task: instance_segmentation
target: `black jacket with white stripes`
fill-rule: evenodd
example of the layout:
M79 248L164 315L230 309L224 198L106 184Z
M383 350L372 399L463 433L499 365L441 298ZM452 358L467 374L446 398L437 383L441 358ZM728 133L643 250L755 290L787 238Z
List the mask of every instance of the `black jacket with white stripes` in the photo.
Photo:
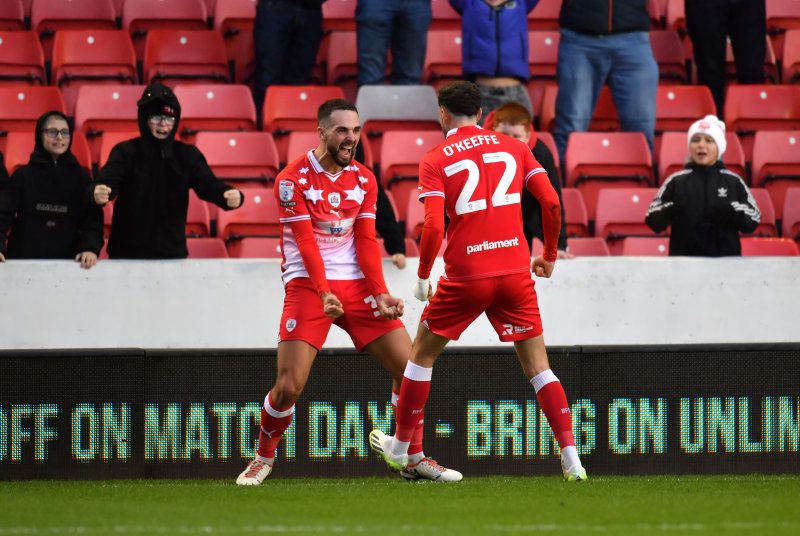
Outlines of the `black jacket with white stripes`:
M661 187L647 210L646 224L658 233L671 226L669 249L669 255L698 256L741 256L740 232L748 233L754 231L760 222L760 211L749 190L740 176L724 168L720 161L712 166L703 166L690 163L684 169L669 176Z

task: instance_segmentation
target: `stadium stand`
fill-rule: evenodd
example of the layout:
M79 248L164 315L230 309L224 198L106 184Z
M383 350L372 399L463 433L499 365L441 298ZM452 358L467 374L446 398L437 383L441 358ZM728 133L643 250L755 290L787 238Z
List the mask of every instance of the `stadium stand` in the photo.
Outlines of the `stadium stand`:
M766 0L767 32L772 42L778 60L781 60L788 49L785 39L789 30L800 28L800 4L795 0Z
M315 148L319 143L320 139L318 131L293 131L288 136L285 163L291 162L297 158L306 154L311 149Z
M138 85L133 86L127 85L87 85L79 88L74 110L75 128L83 132L89 141L93 162L98 162L100 158L100 146L101 136L107 132L117 131L134 132L138 135L137 109L136 103L144 91L144 86Z
M563 173L562 173L560 160L553 136L548 132L536 132L535 134L538 139L542 141L549 150L553 158L556 170L560 180L563 184Z
M577 257L598 256L610 256L610 251L606 242L602 237L572 237L567 239L567 251Z
M743 237L741 240L742 256L746 257L761 256L796 256L800 255L800 251L796 242L788 238L771 238L749 237Z
M386 189L392 193L397 204L398 213L397 217L398 221L405 221L409 197L417 190L419 162L428 151L440 143L444 139L441 132L427 131L389 131L384 134L379 166L380 172L379 178Z
M622 246L621 255L626 256L663 256L665 257L669 255L669 237L659 236L653 236L651 237L627 237L623 239Z
M700 85L659 85L656 94L656 132L660 133L664 131L681 131L686 132L693 122L710 114L715 114L715 105L709 87Z
M227 183L238 188L261 187L268 187L277 175L280 165L276 147L271 134L264 132L199 132L196 137L195 144L205 157L210 167L216 176Z
M10 131L21 131L32 132L39 117L42 113L52 110L56 110L66 113L66 109L63 98L58 88L51 86L0 86L0 151L3 151L5 144L5 138L4 134Z
M327 31L342 31L340 30L354 31L356 27L355 22L355 12L357 0L329 0L322 3L323 23L323 29Z
M662 134L658 156L658 185L662 185L668 176L684 168L688 154L687 133L683 132L666 132ZM737 136L734 132L726 132L727 149L722 158L726 168L742 177L748 183L743 150Z
M142 60L144 56L145 40L147 33L151 30L159 28L195 30L207 29L207 13L206 6L203 0L137 0L124 2L122 12L122 28L128 31L131 35L137 55L137 59Z
M0 30L5 31L20 31L25 30L25 15L22 0L3 0L0 4Z
M98 169L102 168L107 161L111 151L118 143L139 137L140 133L138 130L110 130L95 138L98 146L98 150L96 160L93 155L92 161L96 164Z
M230 82L230 74L224 41L221 34L215 30L185 30L155 29L148 32L145 42L143 69L143 81L147 83L157 82L170 86L193 83L212 84L221 84Z
M753 148L755 131L762 130L779 130L800 129L800 85L729 85L727 89L724 116L727 129L736 132L739 136L743 146L746 160L750 162L753 155Z
M558 30L559 26L558 21L562 0L540 0L531 12L528 13L528 30Z
M765 188L769 193L776 211L776 218L781 220L786 192L788 188L800 186L800 130L784 131L774 131L763 130L756 132L754 138L752 168L752 185Z
M431 0L432 19L430 27L431 30L460 30L461 26L461 18L458 12L454 10L447 0Z
M792 29L787 31L785 35L784 48L782 60L782 82L786 84L797 84L800 80L800 29Z
M562 200L564 207L566 222L566 231L568 237L589 237L589 222L586 207L581 192L574 188L564 187L562 190Z
M276 237L245 237L228 244L228 252L231 257L242 258L282 258L281 243L281 239Z
M29 162L30 156L35 146L34 132L17 132L8 132L6 139L6 144L4 153L5 165L10 174L20 167L25 165ZM84 135L79 131L75 131L72 140L71 150L81 165L92 176L92 162L88 144Z
M622 239L631 236L652 236L656 234L645 224L645 216L649 205L658 191L654 188L612 188L601 190L598 195L597 214L595 229L595 236L605 238L610 250L613 255L619 255L622 251Z
M330 33L327 37L327 49L325 54L326 80L328 84L341 87L347 100L355 102L357 91L357 77L358 71L356 41L356 32L338 31Z
M211 238L187 238L188 259L211 259L228 258L228 253L226 249L224 241L218 238L209 237Z
M763 188L750 188L750 192L756 202L761 214L761 220L759 225L754 232L742 236L770 237L774 237L778 236L778 228L776 222L775 210L769 193Z
M419 257L419 249L417 243L412 239L407 237L404 239L404 243L406 252L405 257ZM377 240L378 242L382 257L385 258L391 258L391 256L386 250L384 246L384 239L379 237Z
M424 204L418 200L418 196L414 195L409 192L405 213L405 236L416 241L420 239L424 222ZM394 194L390 191L386 192L392 201L395 214L398 214L398 210L394 201Z
M649 37L654 57L659 67L659 84L685 84L689 82L687 58L685 52L681 39L677 31L670 29L655 29L650 31Z
M428 38L422 78L424 82L438 88L450 81L462 79L462 69L461 65L462 53L462 36L460 30L432 30L428 32Z
M560 37L560 33L555 30L528 31L530 78L527 83L527 89L530 97L534 112L541 110L542 99L545 88L556 84L556 69Z
M619 120L617 112L609 86L603 86L599 93L598 98L589 127L589 131L614 131L619 130ZM558 87L555 85L546 85L543 90L541 104L541 112L539 118L539 131L552 132L555 125L555 105L558 92Z
M246 201L241 208L231 211L219 211L217 215L217 231L216 235L226 241L230 256L237 257L236 251L239 246L239 239L250 236L255 236L259 237L280 235L280 227L277 203L272 188L252 188L246 192Z
M250 90L247 86L235 84L192 84L186 85L180 84L175 86L174 91L182 107L179 134L182 140L191 143L198 131L257 131L256 118L256 113Z
M185 233L187 237L202 238L211 236L211 212L207 203L199 198L193 190L190 190L186 224L185 225Z
M239 83L244 83L246 78L248 56L253 58L253 39L252 35L254 23L256 0L227 0L219 2L215 2L214 10L208 12L213 14L214 26L224 39L228 61L234 66L234 82Z
M782 237L790 238L800 242L800 186L787 189L782 214Z
M0 31L0 85L45 85L47 81L44 63L44 55L38 37L34 32L26 31Z
M116 14L112 0L83 0L77 3L70 0L36 0L31 7L31 27L40 37L45 56L45 60L49 62L52 58L53 39L57 31L67 29L116 29Z

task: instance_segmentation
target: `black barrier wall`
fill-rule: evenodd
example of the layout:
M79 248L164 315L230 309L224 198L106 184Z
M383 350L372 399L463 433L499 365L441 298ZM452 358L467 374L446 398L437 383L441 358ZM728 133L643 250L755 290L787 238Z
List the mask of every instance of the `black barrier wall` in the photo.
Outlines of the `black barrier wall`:
M0 352L0 479L58 478L235 477L255 452L261 403L274 378L274 351L132 351ZM578 448L590 474L771 473L800 471L800 345L643 348L550 348L551 365L569 395ZM510 349L449 350L437 363L426 415L425 452L468 476L492 474L559 474L557 447L531 388ZM386 474L384 466L369 452L368 433L374 426L389 431L393 425L389 375L364 354L327 352L320 355L278 454L274 476L357 476Z

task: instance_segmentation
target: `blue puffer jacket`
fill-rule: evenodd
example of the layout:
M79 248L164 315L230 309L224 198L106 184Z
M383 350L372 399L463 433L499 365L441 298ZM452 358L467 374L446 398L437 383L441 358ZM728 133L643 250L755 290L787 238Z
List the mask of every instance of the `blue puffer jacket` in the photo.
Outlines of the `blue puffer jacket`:
M647 0L564 0L561 8L559 22L561 27L583 33L602 35L635 31L649 31L650 25Z
M464 76L468 79L473 79L479 76L502 77L513 77L524 81L529 78L528 53L527 15L537 4L539 0L509 0L495 7L490 6L482 0L449 0L450 5L462 16L462 68Z

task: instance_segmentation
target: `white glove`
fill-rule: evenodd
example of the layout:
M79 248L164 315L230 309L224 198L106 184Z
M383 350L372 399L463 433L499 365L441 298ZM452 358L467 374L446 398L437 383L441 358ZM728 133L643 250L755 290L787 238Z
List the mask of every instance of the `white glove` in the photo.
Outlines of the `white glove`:
M418 279L414 287L414 295L418 300L423 301L427 301L430 291L430 283L429 279Z

